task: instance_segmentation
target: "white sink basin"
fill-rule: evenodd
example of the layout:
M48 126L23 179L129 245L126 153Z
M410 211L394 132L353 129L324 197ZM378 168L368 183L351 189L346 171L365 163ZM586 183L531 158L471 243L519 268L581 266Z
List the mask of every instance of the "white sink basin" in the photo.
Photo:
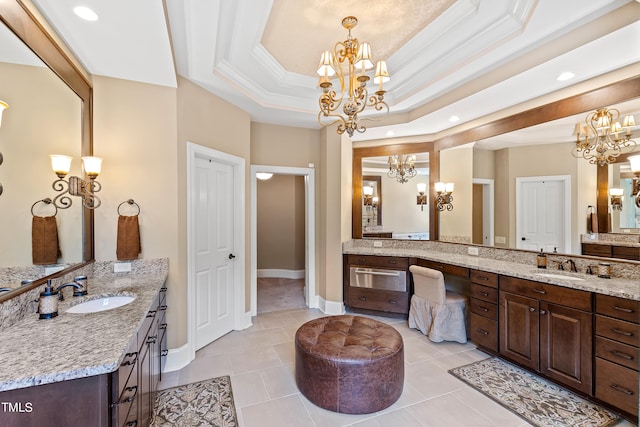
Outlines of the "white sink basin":
M129 304L135 300L135 296L128 296L107 296L86 301L73 306L66 310L66 313L94 313L114 309Z
M566 280L580 281L584 281L584 279L567 275L556 274L548 273L533 273L536 275L544 277L551 278Z

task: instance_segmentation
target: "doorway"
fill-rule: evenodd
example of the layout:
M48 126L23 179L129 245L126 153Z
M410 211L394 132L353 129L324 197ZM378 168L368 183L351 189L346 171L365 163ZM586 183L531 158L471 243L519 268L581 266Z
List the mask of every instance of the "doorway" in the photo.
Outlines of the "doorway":
M473 202L472 243L481 245L494 246L494 179L487 179L473 178Z
M542 249L547 252L553 252L570 253L570 243L571 225L570 220L571 204L570 175L560 175L556 176L524 177L516 177L516 248L538 251Z
M318 297L315 290L315 183L313 168L300 168L258 165L251 165L251 248L250 287L251 315L255 316L258 312L258 240L257 236L258 222L258 205L257 201L258 173L269 173L277 175L298 176L304 180L304 264L304 298L306 306L313 308L318 308ZM275 271L274 275L283 275Z
M244 329L245 274L244 216L244 159L189 142L187 146L187 265L188 345L191 357L195 357L195 351L234 329Z

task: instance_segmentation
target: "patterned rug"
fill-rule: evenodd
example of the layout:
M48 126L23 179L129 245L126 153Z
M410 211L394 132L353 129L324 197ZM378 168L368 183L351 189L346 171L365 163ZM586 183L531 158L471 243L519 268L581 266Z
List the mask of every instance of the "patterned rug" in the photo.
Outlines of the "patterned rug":
M449 370L450 373L535 426L605 427L618 421L619 416L596 404L588 401L565 389L498 358L490 358L474 363Z
M213 427L237 427L238 425L229 376L215 378L159 391L156 398L152 427L171 426L185 427L190 426Z

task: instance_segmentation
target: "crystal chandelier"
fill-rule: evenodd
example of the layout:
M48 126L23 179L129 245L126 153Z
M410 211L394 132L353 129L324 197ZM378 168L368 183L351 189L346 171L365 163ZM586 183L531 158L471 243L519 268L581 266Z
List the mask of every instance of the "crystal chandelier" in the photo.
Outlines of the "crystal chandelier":
M388 177L395 178L400 183L406 183L411 178L417 175L417 171L415 168L416 155L412 154L403 154L399 155L388 156L389 170L387 173Z
M584 123L576 123L573 134L576 138L576 145L572 152L575 157L582 157L587 160L592 164L597 164L601 166L616 162L617 157L622 153L622 149L636 145L635 141L631 139L631 128L635 126L635 120L633 115L628 115L624 117L622 126L619 122L620 112L616 109L602 108L588 114ZM621 135L624 129L625 133Z
M349 16L342 19L342 26L348 30L348 35L345 41L337 42L333 51L326 51L322 54L320 64L317 72L320 77L319 84L323 91L319 99L319 105L318 122L323 126L329 126L338 122L337 134L342 134L346 131L349 136L353 136L354 131L364 132L366 127L358 123L358 115L367 107L372 107L379 111L385 108L389 110L388 106L384 101L384 94L383 83L390 80L385 61L378 61L375 68L374 81L379 87L373 96L369 96L366 85L370 78L365 72L373 68L373 64L370 45L365 42L359 43L357 39L352 37L351 31L358 23L357 17ZM331 77L337 77L340 84L340 90L339 95L332 87ZM344 115L339 113L338 108L342 108Z

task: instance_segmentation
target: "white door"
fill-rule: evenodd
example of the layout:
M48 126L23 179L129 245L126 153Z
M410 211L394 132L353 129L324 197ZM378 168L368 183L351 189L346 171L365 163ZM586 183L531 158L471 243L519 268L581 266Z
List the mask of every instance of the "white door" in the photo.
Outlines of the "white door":
M232 330L234 326L234 261L235 257L234 246L234 202L233 198L234 180L233 166L208 158L196 157L195 162L194 198L195 210L195 323L196 330L195 339L195 348L199 349Z
M556 250L562 253L567 253L569 248L566 240L568 213L566 202L569 197L566 180L552 177L541 177L540 179L532 178L527 179L517 178L517 215L516 219L517 227L517 248L538 251L543 248L545 252L552 252Z

